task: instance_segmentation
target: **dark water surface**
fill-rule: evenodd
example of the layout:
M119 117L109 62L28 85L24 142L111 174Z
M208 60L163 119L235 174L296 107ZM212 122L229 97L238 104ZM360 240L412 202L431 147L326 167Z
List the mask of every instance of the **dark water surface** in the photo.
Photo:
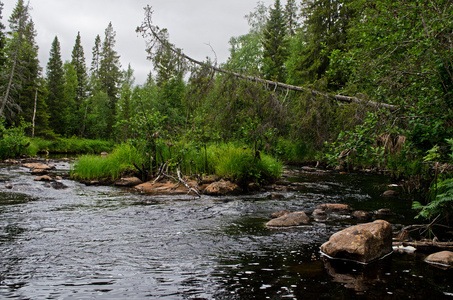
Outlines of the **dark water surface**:
M453 272L435 268L423 262L424 255L394 254L385 259L367 266L325 261L320 257L319 248L334 233L357 222L345 217L337 216L321 222L313 221L311 225L288 229L269 229L264 226L271 213L285 209L306 211L309 215L319 203L342 203L351 205L354 209L372 211L382 208L390 208L397 214L383 218L395 225L395 230L414 221L410 201L403 199L387 199L380 196L389 182L388 178L371 175L296 172L289 180L306 184L297 191L284 193L285 199L267 200L268 193L251 196L229 197L152 196L114 187L89 187L72 181L61 180L69 188L57 191L48 184L34 181L27 169L16 166L0 167L0 299L273 299L434 299L453 298ZM68 162L55 163L60 171L68 171Z

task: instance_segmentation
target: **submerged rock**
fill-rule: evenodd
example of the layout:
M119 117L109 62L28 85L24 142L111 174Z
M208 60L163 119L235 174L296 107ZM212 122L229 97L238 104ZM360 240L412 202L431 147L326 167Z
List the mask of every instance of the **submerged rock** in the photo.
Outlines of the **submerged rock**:
M292 212L288 210L283 210L272 214L271 217L272 218L274 219L277 218L281 217L290 213Z
M226 181L222 179L222 180L215 182L211 184L204 190L204 194L210 195L213 196L220 196L232 194L237 194L241 192L241 190L239 186L229 181Z
M360 221L370 221L372 218L372 214L368 212L364 211L354 211L351 216L354 219L356 219Z
M49 173L48 170L44 169L33 169L31 172L32 175L47 175Z
M48 182L53 180L50 176L46 175L42 176L41 176L34 179L36 181L46 181Z
M374 212L375 215L380 216L389 216L393 215L393 213L390 209L384 208L382 209L380 209Z
M294 212L286 214L282 216L272 220L266 223L266 226L273 227L287 227L305 225L309 224L309 217L303 212Z
M316 208L320 210L324 211L327 213L332 213L349 214L352 209L351 208L349 205L334 203L332 204L322 204L317 206Z
M353 226L336 233L330 237L329 241L325 243L321 246L321 252L331 258L344 259L352 260L363 263L368 263L380 258L392 252L392 229L391 224L383 220L377 220L371 223L367 223Z
M312 215L315 219L315 220L319 221L320 220L325 220L327 217L327 212L321 209L318 208L313 211Z
M283 199L286 197L282 194L278 193L272 193L268 195L267 198L270 199L274 200L279 199Z
M385 191L382 195L382 196L390 198L394 197L398 197L399 195L400 194L396 191L392 190L389 190Z
M438 252L430 255L424 260L428 263L440 266L441 267L448 268L452 268L453 266L453 252L449 251L441 251L443 252Z
M45 171L56 169L54 168L56 167L41 163L27 163L22 165L25 167L34 170L47 170Z
M64 184L58 181L54 181L51 184L50 183L51 187L57 190L60 190L68 188L69 187Z

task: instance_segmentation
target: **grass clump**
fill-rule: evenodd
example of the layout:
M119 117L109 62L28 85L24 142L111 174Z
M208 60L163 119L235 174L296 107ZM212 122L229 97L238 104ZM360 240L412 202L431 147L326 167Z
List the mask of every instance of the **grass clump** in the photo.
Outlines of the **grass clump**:
M126 172L134 168L133 163L140 163L142 156L137 150L137 149L127 144L122 144L115 149L112 153L106 156L88 155L84 155L79 158L76 163L72 166L71 175L73 178L81 180L108 179L116 180L122 176Z
M267 154L261 154L258 156L253 150L236 146L229 144L225 145L217 146L210 146L208 149L208 160L214 171L215 175L225 178L228 178L240 184L244 184L252 182L259 183L270 182L274 181L280 177L283 169L282 163Z

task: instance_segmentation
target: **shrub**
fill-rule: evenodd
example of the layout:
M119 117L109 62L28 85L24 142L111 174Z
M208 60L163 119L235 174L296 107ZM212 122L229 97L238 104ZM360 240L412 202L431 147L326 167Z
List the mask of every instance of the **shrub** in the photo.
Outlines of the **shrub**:
M29 139L25 135L25 131L28 126L24 123L21 123L19 126L8 128L5 127L3 118L0 121L0 159L14 158L18 157L27 153L27 148L29 144Z

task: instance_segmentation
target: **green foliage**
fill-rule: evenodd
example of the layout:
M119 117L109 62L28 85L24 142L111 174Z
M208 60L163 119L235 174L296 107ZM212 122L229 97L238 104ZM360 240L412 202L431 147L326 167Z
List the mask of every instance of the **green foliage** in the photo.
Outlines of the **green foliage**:
M19 126L8 128L5 127L5 121L2 119L0 119L0 159L16 158L27 153L27 147L29 143L29 139L25 135L25 131L28 126L30 126L22 122Z
M30 139L29 154L31 156L48 151L48 152L54 154L82 154L95 153L108 152L112 150L114 145L112 142L101 140L96 140L73 138L60 138L53 140L46 140L38 138Z
M273 146L272 144L271 152L277 157L283 161L287 163L293 164L302 163L307 161L314 160L317 154L311 145L307 144L307 142L302 140L292 140L285 138L279 138Z
M283 167L281 163L274 158L268 155L262 154L258 156L252 149L244 148L232 145L233 144L228 144L221 146L212 146L208 148L208 155L210 163L218 176L231 179L241 184L253 182L260 183L272 181L280 178Z
M439 180L436 184L438 188L432 188L436 189L436 193L431 202L426 205L422 205L420 202L414 201L413 205L413 209L420 210L420 211L416 218L423 218L429 220L431 220L439 215L445 218L448 222L450 217L453 212L453 178L447 178L449 179Z
M110 154L104 157L97 155L86 155L79 157L76 163L72 166L71 175L73 177L80 180L107 179L115 180L122 176L126 172L133 168L133 163L139 164L142 157L140 152L135 148L127 144L123 144L118 147Z
M453 212L453 179L450 174L438 174L439 162L442 158L441 154L439 152L439 148L436 144L431 150L427 151L427 155L424 157L424 161L434 163L435 170L436 172L435 177L431 184L429 194L428 203L424 205L417 201L414 201L412 208L420 211L416 218L422 218L430 220L439 216L448 223L452 221L450 218ZM448 139L447 142L450 147L450 156L449 154L450 162L453 157L453 139Z

